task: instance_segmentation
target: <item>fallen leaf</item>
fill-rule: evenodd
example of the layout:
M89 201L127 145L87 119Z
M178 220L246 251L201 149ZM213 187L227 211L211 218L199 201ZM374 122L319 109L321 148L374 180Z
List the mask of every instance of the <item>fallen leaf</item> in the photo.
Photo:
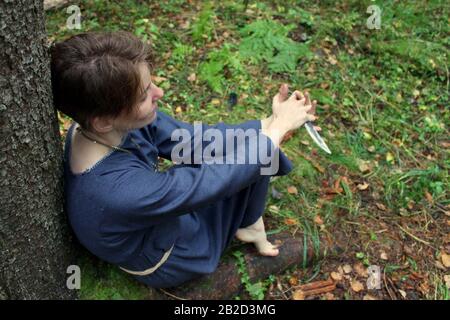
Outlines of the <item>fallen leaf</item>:
M194 73L192 73L188 76L187 80L191 82L195 82L196 80L196 74Z
M323 222L322 218L318 215L316 215L314 219L314 222L318 225L323 225L324 222Z
M305 295L303 291L301 290L297 290L293 293L292 298L294 300L305 300Z
M331 274L330 275L333 280L337 281L341 281L342 279L342 274L341 274L338 272L331 272Z
M385 253L387 252L381 251L380 256L381 259L384 260L388 260L388 255Z
M428 294L429 294L430 290L428 283L425 279L424 281L421 282L418 288L421 293L425 296Z
M435 266L439 269L445 271L446 271L446 267L438 260L435 261Z
M304 145L308 146L310 143L309 142L305 140L301 140L300 143L302 143Z
M450 289L450 275L444 275L444 281L446 285L447 288Z
M353 269L352 269L351 265L347 264L343 266L343 270L345 274L347 274L351 273Z
M371 166L369 161L365 161L360 159L358 159L358 166L359 170L363 173L371 171Z
M335 297L333 293L329 292L328 292L324 294L324 298L327 300L335 300Z
M217 106L221 104L220 100L216 98L215 98L211 100L211 104Z
M354 292L359 292L363 290L364 290L364 285L360 282L356 280L352 280L354 281L351 281L351 287Z
M298 285L298 278L294 276L292 276L291 278L290 276L289 283L291 286L295 286Z
M273 213L279 213L279 208L275 205L270 205L269 207L269 211L271 211Z
M294 186L289 186L287 189L287 190L289 194L293 194L297 195L298 193L298 191L296 187Z
M362 277L368 277L368 272L367 270L361 262L355 263L353 267L357 274Z
M182 111L182 109L179 105L177 108L176 106L175 112L177 113L181 113Z
M152 81L156 83L157 84L158 84L168 79L164 77L154 76L152 76Z
M369 187L369 183L368 185L365 181L363 184L359 184L358 183L357 188L362 191L367 189Z
M386 211L387 209L384 204L376 202L375 204L379 210Z
M386 155L386 161L389 162L389 163L394 161L394 157L392 153L391 152L387 152Z
M295 219L291 218L286 218L284 221L286 225L295 225L299 222Z
M406 298L407 294L404 290L398 289L400 290L398 290L400 294L401 294L403 298Z
M328 56L327 60L331 65L335 65L337 64L337 60L335 56L331 55L329 56Z
M431 194L427 191L425 191L425 195L426 199L428 202L428 203L433 204L434 200L433 202L433 198Z
M443 265L447 268L449 268L450 266L450 255L447 254L443 252L441 252L441 260Z
M378 300L377 298L372 296L373 295L367 294L365 296L364 294L363 300Z

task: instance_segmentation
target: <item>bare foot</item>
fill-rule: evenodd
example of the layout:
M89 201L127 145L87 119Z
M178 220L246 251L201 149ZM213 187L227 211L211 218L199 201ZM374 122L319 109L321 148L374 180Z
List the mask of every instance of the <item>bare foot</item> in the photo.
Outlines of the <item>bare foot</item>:
M256 223L245 228L238 229L236 233L236 238L240 240L240 241L253 243L260 254L266 256L278 256L279 252L278 248L267 240L267 236L265 232L264 224L261 216Z

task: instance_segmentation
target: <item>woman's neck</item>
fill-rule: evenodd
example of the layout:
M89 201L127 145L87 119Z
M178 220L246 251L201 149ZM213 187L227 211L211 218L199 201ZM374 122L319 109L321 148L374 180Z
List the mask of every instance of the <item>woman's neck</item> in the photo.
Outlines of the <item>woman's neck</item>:
M85 135L81 134L82 138L84 139L92 142L92 140L112 146L119 146L121 143L124 137L127 133L127 131L125 131L114 129L108 132L104 133L95 132L89 131L82 129L82 130Z

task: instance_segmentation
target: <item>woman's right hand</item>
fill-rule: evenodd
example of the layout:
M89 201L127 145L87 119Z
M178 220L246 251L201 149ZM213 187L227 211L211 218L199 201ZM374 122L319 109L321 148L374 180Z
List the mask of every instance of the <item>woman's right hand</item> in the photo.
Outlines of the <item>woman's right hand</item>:
M273 112L271 125L272 129L277 129L285 133L288 131L296 129L302 126L307 121L313 121L316 119L315 115L311 113L313 106L308 93L303 94L303 93L297 90L293 92L290 97L283 101L281 90L273 99Z

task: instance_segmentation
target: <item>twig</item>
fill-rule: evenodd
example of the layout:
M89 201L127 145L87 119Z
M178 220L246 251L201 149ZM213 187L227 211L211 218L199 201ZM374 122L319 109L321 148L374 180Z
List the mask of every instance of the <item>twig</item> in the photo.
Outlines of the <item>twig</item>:
M383 281L386 289L392 301L393 300L397 300L396 296L393 297L391 292L387 283L386 278L385 270L384 269L383 276Z
M395 224L404 232L415 240L424 244L436 250L436 248L434 247L428 242L419 238L416 236L412 234L406 230L397 223Z
M175 299L180 300L191 300L189 299L178 297L166 291L161 288L158 289L163 292L165 294Z

